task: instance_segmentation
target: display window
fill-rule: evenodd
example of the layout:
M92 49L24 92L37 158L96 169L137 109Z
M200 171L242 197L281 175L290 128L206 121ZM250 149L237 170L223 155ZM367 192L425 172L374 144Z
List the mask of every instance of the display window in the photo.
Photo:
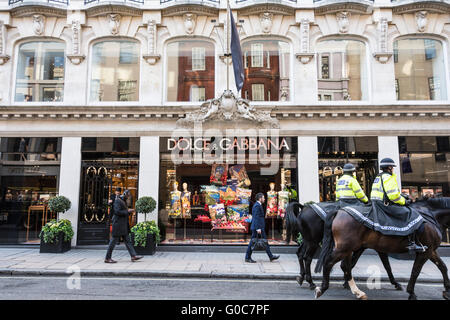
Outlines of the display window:
M48 200L58 194L58 186L59 182L61 138L33 138L23 137L19 138L0 138L0 244L39 244L39 234L44 224L57 216L48 209Z
M336 201L336 182L343 173L343 168L346 163L351 163L355 165L356 169L356 177L366 195L369 197L373 180L377 174L378 150L378 141L377 137L318 137L319 182L320 190L320 201Z
M415 199L423 197L450 197L450 172L448 164L450 161L450 136L400 136L398 139L399 143L400 163L401 174L402 192L409 194L411 198ZM443 235L443 242L450 245L449 229Z
M120 195L126 190L130 191L131 196L127 200L127 208L134 208L138 195L138 182L139 154L140 138L108 138L82 138L82 153L81 172L79 218L78 239L78 245L99 244L107 244L110 238L110 226L112 202L116 197L115 192L121 188ZM137 223L135 214L130 214L129 219L130 228Z
M160 138L161 161L160 165L159 210L158 221L162 234L162 244L247 244L251 235L249 228L256 194L262 191L266 196L266 202L263 206L266 211L266 234L271 244L286 244L286 233L284 225L285 210L293 195L287 188L296 189L297 173L297 139L289 137L277 138L276 144L279 148L278 160L272 159L270 165L252 161L248 148L239 158L237 149L249 145L249 138L227 138L228 144L220 142L216 145L226 145L228 152L228 161L209 163L204 147L212 142L205 138L200 141L168 138ZM173 158L173 152L190 149L189 145L199 146L191 149L201 150L202 161L178 163ZM267 141L253 144L255 153L258 149L268 145Z

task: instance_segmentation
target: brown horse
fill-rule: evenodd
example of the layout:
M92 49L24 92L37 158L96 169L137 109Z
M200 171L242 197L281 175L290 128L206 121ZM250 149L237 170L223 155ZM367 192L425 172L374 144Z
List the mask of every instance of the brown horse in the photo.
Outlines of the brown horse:
M315 297L319 297L328 289L331 270L334 264L342 260L345 280L349 282L352 291L359 299L367 299L366 294L357 288L351 274L351 261L352 253L363 248L370 248L380 252L391 253L406 253L408 242L407 237L395 236L387 236L368 228L356 220L344 210L338 210L334 217L330 216L326 221L325 226L322 250L314 272L320 272L323 265L323 279L321 288L316 288ZM444 280L444 288L443 297L448 300L450 296L450 283L446 266L436 251L440 244L444 230L450 227L450 198L442 198L419 201L410 205L422 213L427 211L432 213L439 226L437 226L426 220L422 232L417 237L420 242L428 248L424 253L417 253L407 288L410 301L418 298L414 292L415 283L425 262L429 259L435 264L441 272Z

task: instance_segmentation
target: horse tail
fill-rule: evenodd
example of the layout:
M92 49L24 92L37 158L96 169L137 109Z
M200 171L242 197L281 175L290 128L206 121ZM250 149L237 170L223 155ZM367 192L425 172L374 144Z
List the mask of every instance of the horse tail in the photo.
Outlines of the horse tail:
M332 233L332 224L336 215L338 211L327 215L326 220L324 226L324 235L322 241L322 246L318 260L316 264L314 272L317 273L321 272L324 264L326 260L332 252L334 248L334 239Z
M288 236L287 239L290 239L290 234L295 234L299 232L299 228L297 220L298 216L300 212L303 207L304 206L297 202L293 202L289 203L286 209L286 215L285 220L286 224L286 228Z

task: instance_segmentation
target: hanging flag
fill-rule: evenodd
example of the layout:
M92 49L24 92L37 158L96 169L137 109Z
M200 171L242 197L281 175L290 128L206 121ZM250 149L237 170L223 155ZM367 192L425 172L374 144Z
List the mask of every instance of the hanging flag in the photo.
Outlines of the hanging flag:
M244 82L244 71L242 57L242 53L240 43L239 35L237 29L232 12L229 10L230 17L231 31L231 46L230 44L233 66L236 86L238 93L242 89Z

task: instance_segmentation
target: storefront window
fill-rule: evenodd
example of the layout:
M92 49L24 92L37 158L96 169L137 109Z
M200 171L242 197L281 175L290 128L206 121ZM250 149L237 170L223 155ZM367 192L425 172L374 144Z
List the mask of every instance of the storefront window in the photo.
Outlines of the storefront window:
M394 42L394 54L395 78L397 85L397 94L398 100L443 100L447 99L446 69L444 63L444 56L441 42L433 39L413 38L398 40Z
M243 43L242 48L244 63L244 84L241 92L241 96L252 101L285 101L289 99L290 46L287 42L275 40L254 40Z
M317 43L318 63L318 86L319 100L330 100L334 101L345 100L368 100L368 75L366 59L366 49L365 45L362 41L350 40L324 40Z
M49 211L47 205L49 198L58 194L58 186L60 166L60 160L61 138L0 138L0 150L1 154L0 165L0 243L7 244L39 244L39 233L43 225L52 218L56 218L55 213Z
M18 55L18 61L16 79L16 84L15 101L26 102L37 101L52 102L63 101L64 85L65 61L64 53L65 45L63 42L30 42L20 45Z
M450 161L450 137L446 136L435 137L401 136L399 139L400 165L401 172L402 192L409 194L411 198L415 199L423 197L450 197L450 172L448 164ZM448 229L443 235L443 242L450 243L450 233Z
M378 141L377 137L318 137L318 144L320 201L335 201L336 182L343 173L343 166L347 163L353 163L357 169L357 178L366 195L370 196L371 187L374 179L377 174L378 150Z
M269 145L268 139L244 138L225 138L216 143L213 139L200 138L200 140L186 139L160 138L161 157L160 166L159 208L158 222L162 232L162 244L247 244L251 234L248 221L257 192L265 193L267 201L264 205L266 212L266 234L271 244L286 244L286 232L283 221L285 209L289 201L288 187L296 189L297 173L297 139L288 137L275 139L269 142L276 144L279 154L272 153L271 164L273 169L262 173L261 168L268 168L267 162L263 164L253 161L250 152L260 153ZM181 150L190 150L194 143L197 147L202 146L202 163L187 162L181 163L174 162L173 155ZM208 156L213 145L219 146L217 150L228 150L227 156L231 156L228 162L210 163ZM242 151L238 156L238 149Z
M90 87L90 101L139 101L139 87L140 67L139 58L140 46L136 41L104 41L93 44L91 80Z
M188 101L195 102L204 101L214 98L215 82L215 53L214 44L206 41L188 40L184 40L167 44L167 101Z
M81 181L80 192L79 221L78 238L77 242L79 245L100 244L108 244L110 233L109 227L111 218L110 214L111 206L107 203L111 199L119 186L122 194L125 190L130 190L131 196L127 201L128 208L134 208L138 195L138 178L140 138L104 138L82 138L82 145ZM136 224L136 215L134 214L129 216L130 228Z

